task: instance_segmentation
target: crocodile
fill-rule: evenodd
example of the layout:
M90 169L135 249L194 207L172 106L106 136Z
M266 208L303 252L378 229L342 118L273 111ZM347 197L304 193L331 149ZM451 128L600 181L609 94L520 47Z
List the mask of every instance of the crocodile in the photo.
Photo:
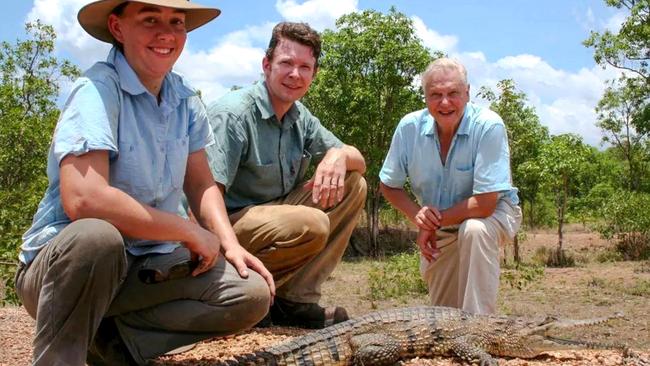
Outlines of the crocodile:
M551 335L551 331L599 324L623 316L618 314L608 317L583 320L565 320L552 317L532 318L492 315L474 315L455 308L428 306L398 308L371 313L306 334L256 352L236 356L232 359L218 362L216 366L246 365L251 366L333 366L354 365L375 366L395 365L398 361L416 357L453 356L481 366L494 366L499 364L493 356L502 357L533 358L547 351L582 348L622 350L627 357L629 350L625 345L592 342L559 338Z

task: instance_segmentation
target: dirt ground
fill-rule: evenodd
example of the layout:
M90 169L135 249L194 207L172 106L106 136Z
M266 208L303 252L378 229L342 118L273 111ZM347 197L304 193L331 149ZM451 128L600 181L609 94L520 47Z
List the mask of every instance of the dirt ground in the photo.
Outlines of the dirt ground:
M500 313L511 315L550 315L569 318L590 318L622 313L625 318L591 329L581 329L578 337L600 342L625 343L640 353L642 359L650 366L650 262L625 262L599 263L595 258L610 246L596 234L586 231L577 226L569 229L565 236L565 247L577 260L576 266L568 268L545 268L542 277L528 282L524 281L518 289L502 281L499 299ZM427 298L423 295L412 298L369 302L367 272L371 265L370 261L344 260L324 286L323 304L344 306L352 316L394 307L426 304ZM203 342L194 349L183 354L158 358L155 365L208 365L233 355L254 351L305 332L297 329L276 327L268 329L251 331L234 336ZM0 366L26 365L30 362L31 344L34 322L22 309L14 307L0 308ZM500 359L499 365L626 365L619 351L554 351L532 360ZM557 244L557 236L550 232L529 232L521 245L524 261L530 260L541 245L552 249ZM459 360L446 358L406 360L402 365L464 365Z

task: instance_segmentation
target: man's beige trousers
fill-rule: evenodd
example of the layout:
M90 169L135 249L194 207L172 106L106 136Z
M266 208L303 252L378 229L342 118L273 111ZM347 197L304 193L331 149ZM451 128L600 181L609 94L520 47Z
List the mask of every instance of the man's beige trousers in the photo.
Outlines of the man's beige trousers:
M321 295L321 286L340 262L365 202L367 189L365 180L358 172L348 172L345 182L345 194L343 200L333 207L325 210L311 201L311 190L306 190L300 185L286 196L262 205L249 206L231 215L230 220L241 245L260 259L273 275L276 284L278 297L296 302L307 303L317 303Z
M487 314L496 312L496 306L500 272L499 263L499 248L515 237L521 223L521 209L504 200L500 200L492 216L482 219L478 218L466 220L457 228L444 228L437 231L437 245L442 252L436 261L429 262L421 256L420 271L424 280L427 284L432 305L456 307L475 314Z

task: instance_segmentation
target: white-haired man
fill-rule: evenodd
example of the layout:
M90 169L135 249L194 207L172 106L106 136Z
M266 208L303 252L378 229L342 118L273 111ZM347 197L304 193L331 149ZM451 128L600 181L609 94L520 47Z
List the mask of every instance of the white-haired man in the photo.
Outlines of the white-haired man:
M406 115L399 123L380 174L382 193L389 202L407 216L419 229L417 241L421 254L420 271L427 284L432 304L456 307L474 313L495 313L499 278L499 245L513 238L521 223L521 212L516 188L512 186L506 128L500 117L491 110L469 103L469 87L466 70L463 65L453 59L443 58L431 63L423 74L422 83L427 108ZM408 178L417 202L403 188Z

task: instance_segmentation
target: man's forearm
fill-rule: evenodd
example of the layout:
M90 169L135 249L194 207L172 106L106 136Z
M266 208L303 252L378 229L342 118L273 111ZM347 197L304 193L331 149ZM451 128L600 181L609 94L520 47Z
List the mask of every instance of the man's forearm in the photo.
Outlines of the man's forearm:
M416 224L415 217L421 207L412 199L404 189L400 188L393 188L386 185L380 182L380 190L383 195L389 202L394 207L404 214L412 223Z
M441 226L457 225L470 218L486 218L493 214L498 200L499 192L491 192L483 194L474 195L446 209L441 211L442 220L441 221Z

